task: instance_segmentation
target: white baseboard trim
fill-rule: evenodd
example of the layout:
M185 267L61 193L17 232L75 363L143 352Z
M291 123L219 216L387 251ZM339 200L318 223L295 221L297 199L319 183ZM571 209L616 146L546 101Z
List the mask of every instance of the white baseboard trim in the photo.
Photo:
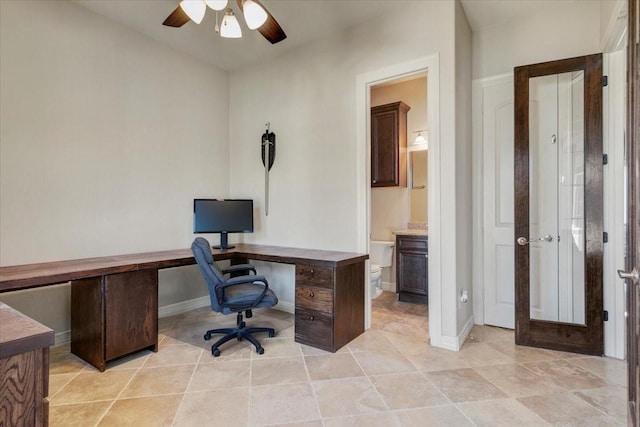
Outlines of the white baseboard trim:
M70 343L71 332L72 331L68 330L67 331L59 332L60 333L55 333L54 344L56 346Z
M472 315L466 323L459 335L454 337L448 336L442 336L438 347L454 351L459 351L463 344L466 339L470 333L474 325L474 319Z
M158 311L158 318L163 318L184 313L196 309L208 306L210 305L210 297L208 296L202 297L160 307ZM71 330L55 333L55 345L69 344L71 335ZM295 312L295 304L291 302L280 301L274 308L292 314Z
M211 304L209 295L177 303L164 306L159 308L158 313L158 318L163 318L175 315L184 313L192 310L208 306Z
M382 282L382 287L383 291L396 292L396 284L392 282Z

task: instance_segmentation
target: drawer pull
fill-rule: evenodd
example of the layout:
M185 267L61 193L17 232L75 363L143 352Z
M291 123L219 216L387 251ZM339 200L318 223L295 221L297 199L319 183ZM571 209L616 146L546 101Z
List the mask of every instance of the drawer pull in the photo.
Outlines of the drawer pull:
M314 294L312 290L310 293L309 291L309 297L313 298L314 296Z
M312 268L310 271L310 275L313 276L314 275L314 271Z
M309 320L312 321L314 320L314 316L310 316Z

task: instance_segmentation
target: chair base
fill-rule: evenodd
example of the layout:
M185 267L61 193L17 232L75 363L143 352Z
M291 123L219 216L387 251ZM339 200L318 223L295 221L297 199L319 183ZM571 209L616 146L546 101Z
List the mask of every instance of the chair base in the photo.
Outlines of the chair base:
M264 349L260 343L252 334L266 332L270 338L275 336L275 329L266 327L246 327L246 324L243 320L242 314L238 312L237 319L237 326L234 328L223 328L208 330L204 335L204 340L210 341L212 334L226 334L211 346L211 351L213 356L217 358L220 354L219 346L235 338L239 341L245 339L254 345L258 354L264 354ZM246 317L251 317L248 312Z

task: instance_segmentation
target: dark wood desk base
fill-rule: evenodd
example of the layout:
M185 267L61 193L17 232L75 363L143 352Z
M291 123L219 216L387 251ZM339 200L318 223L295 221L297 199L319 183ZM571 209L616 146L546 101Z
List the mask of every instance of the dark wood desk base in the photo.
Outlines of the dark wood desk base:
M24 289L71 281L71 351L101 371L105 370L107 362L145 348L158 351L158 269L195 264L191 251L187 249L175 250L6 267L0 267L0 292ZM232 264L256 260L296 265L295 330L295 341L333 352L364 332L364 311L365 261L369 255L363 254L246 244L237 244L233 250L212 250L215 260L231 260Z

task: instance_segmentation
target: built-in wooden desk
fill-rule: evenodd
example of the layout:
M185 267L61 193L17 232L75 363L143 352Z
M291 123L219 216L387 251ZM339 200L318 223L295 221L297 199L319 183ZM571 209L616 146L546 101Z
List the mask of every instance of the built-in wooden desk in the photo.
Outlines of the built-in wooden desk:
M15 266L0 267L0 292L33 288L71 281L71 351L104 372L107 362L139 350L148 348L157 351L158 338L157 325L158 302L157 293L158 269L196 264L190 249L164 251ZM334 352L364 331L364 311L365 261L369 255L343 252L236 243L236 247L225 251L212 250L215 261L230 260L232 264L255 260L292 264L296 266L295 335L296 341Z

